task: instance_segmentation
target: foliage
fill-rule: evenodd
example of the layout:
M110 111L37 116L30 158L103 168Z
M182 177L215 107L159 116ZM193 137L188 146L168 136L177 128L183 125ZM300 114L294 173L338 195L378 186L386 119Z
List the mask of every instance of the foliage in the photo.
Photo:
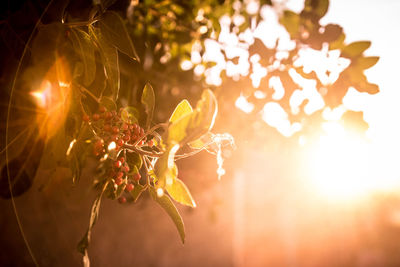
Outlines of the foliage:
M70 167L74 183L78 182L88 158L95 158L100 172L93 182L99 193L92 206L88 229L77 249L84 255L85 264L89 264L87 249L92 229L98 217L102 197L117 199L122 203L135 203L145 191L167 212L176 226L183 243L185 238L183 221L173 201L192 207L196 204L187 186L178 177L178 169L175 161L205 150L217 156L219 176L223 174L221 149L226 146L234 146L232 137L227 134L215 134L210 131L216 122L228 128L247 128L251 133L252 120L259 120L261 112L267 103L278 103L286 113L291 124L298 123L302 126L298 134L306 134L315 130L311 126L323 121L323 109L305 112L309 99L305 98L294 109L291 101L297 92L307 90L298 80L315 82L316 94L332 109L339 107L349 88L353 87L360 92L378 93L379 87L367 81L364 71L377 63L379 57L367 57L363 53L372 43L364 41L347 44L342 27L334 24L320 25L320 19L328 12L329 0L306 0L302 11L298 13L284 9L271 1L260 1L256 10L247 9L247 1L192 0L188 1L123 1L103 0L77 9L83 12L77 13L73 4L65 4L56 20L46 24L40 24L30 48L30 65L24 70L22 87L41 88L40 96L45 98L44 105L37 107L38 103L21 103L26 107L38 108L38 118L30 118L34 126L27 128L30 136L17 145L9 143L8 140L19 140L18 129L13 129L7 141L7 148L2 153L2 162L8 162L13 179L12 192L18 195L28 189L39 165L32 157L41 158L41 167L51 169L60 166ZM267 9L280 16L278 21L293 46L282 46L283 37L276 38L274 45L267 45L261 36L252 36L249 41L240 35L251 32L264 22L263 11ZM330 75L328 69L324 74L311 69L300 60L305 51L329 55L333 52L348 62L335 79L324 79ZM215 40L226 64L222 69L217 61L206 59L206 41ZM242 116L233 108L239 96L244 96L254 107L250 114ZM227 65L239 66L242 61L249 65L247 74L231 74L227 69ZM342 120L362 121L362 113L347 111ZM207 79L207 73L218 72L222 83L210 84ZM233 46L220 38L224 33L236 36L237 43ZM277 98L273 80L279 81L284 89L284 95ZM252 78L258 67L266 70L257 84ZM246 56L233 56L229 50L232 46L244 50ZM40 136L39 141L35 140L34 153L26 153L27 148L34 136ZM181 63L190 60L193 67L182 69ZM30 162L20 172L13 171L26 161ZM194 69L198 66L204 67L203 74L195 74ZM10 197L9 189L0 191L3 197ZM2 177L8 176L8 171L3 167ZM224 121L220 122L216 116L218 111ZM194 108L189 104L200 98ZM19 186L21 177L28 181ZM256 92L261 92L264 97L256 97ZM228 23L221 22L228 17ZM52 96L45 95L51 90Z

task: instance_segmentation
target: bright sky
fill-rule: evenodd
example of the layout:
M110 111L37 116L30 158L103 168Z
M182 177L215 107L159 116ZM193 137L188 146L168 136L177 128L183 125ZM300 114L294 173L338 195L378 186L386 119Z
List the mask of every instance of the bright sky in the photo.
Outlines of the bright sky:
M328 13L323 19L322 23L337 23L343 27L346 34L346 40L349 42L360 40L372 40L372 45L365 53L368 55L380 56L379 62L373 67L366 71L367 76L370 81L379 85L381 92L374 96L365 96L360 106L365 112L365 119L369 122L371 129L371 133L380 137L385 137L390 139L399 145L400 127L398 124L400 112L400 91L398 79L399 72L400 54L398 50L400 39L398 32L398 28L400 25L400 16L397 15L400 8L400 1L392 0L368 0L370 1L356 0L349 1L343 0L331 0Z

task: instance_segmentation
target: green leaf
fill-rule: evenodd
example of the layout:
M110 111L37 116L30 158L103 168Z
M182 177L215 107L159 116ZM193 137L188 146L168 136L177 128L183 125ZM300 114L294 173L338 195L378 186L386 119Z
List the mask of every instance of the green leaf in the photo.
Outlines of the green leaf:
M90 216L89 225L88 229L86 233L78 244L77 249L80 253L84 255L84 261L88 261L87 250L88 247L90 242L91 232L92 229L96 222L98 218L99 211L102 197L108 185L108 181L103 186L102 190L93 203L91 210Z
M177 178L173 179L173 183L170 185L166 184L166 189L171 198L180 203L194 208L196 205L194 200L186 185L184 184L182 180L181 180Z
M85 32L81 30L76 28L72 28L70 33L72 43L75 51L80 57L82 61L84 69L83 74L83 83L85 86L89 86L95 78L96 72L95 51L95 47L89 35Z
M158 198L155 188L151 187L149 187L149 193L153 200L154 200L165 210L172 220L176 227L178 231L181 238L182 243L184 243L185 239L185 233L184 224L182 219L177 209L174 204L169 197L165 194Z
M370 41L357 41L359 42L354 42L344 47L341 53L342 56L349 58L355 57L361 55L364 51L370 47L371 43Z
M328 10L329 4L329 0L306 0L304 4L304 10L309 12L313 12L315 14L320 18L324 16Z
M201 100L197 102L196 108L193 112L185 115L171 124L168 130L168 135L167 142L172 144L179 143L183 143L192 141L200 137L211 129L214 123L215 119L218 109L217 105L217 101L214 95L211 90L205 90L202 95Z
M212 141L213 134L210 132L208 132L199 138L187 144L192 148L195 149L200 149L205 148L212 143L213 139Z
M174 162L175 154L177 150L176 148L180 148L178 147L173 146L175 147L169 147L167 151L159 158L157 160L154 167L154 172L156 176L157 180L157 187L160 188L164 188L167 182L167 179L173 179L177 174L177 170L176 166Z
M186 99L184 99L177 105L169 120L169 122L173 123L180 119L186 115L192 113L193 111L193 109L190 104Z
M207 89L202 94L201 100L197 103L195 112L193 113L193 117L190 124L191 129L189 130L195 129L199 129L196 138L201 136L207 132L213 127L218 110L217 100L215 96L211 90Z
M133 171L134 167L135 165L138 171L139 170L140 170L142 166L142 158L137 153L133 152L128 152L126 155L126 160L128 164L131 168Z
M145 112L147 116L146 121L146 129L148 129L150 127L151 121L153 117L155 102L155 96L154 91L152 87L149 83L146 83L145 87L144 87L141 99L141 103L143 104Z
M372 57L361 57L357 59L357 67L361 68L362 69L367 69L373 66L378 62L379 58L380 57L374 56Z
M123 108L121 112L121 119L125 122L130 124L137 123L138 121L139 116L139 112L136 108L129 106L124 108Z
M100 52L100 56L105 70L105 75L107 79L107 82L109 85L115 101L118 97L120 85L120 73L118 59L118 52L116 48L105 41L105 39L99 29L92 27L94 26L89 26L89 33L92 38L98 43L98 47Z
M99 28L105 39L108 43L116 47L120 51L135 60L140 61L139 56L138 56L134 46L128 32L124 22L120 16L116 12L110 11L106 11L99 22Z
M140 196L142 192L146 190L146 187L141 185L142 184L136 183L134 184L134 188L130 193L133 199L134 204Z

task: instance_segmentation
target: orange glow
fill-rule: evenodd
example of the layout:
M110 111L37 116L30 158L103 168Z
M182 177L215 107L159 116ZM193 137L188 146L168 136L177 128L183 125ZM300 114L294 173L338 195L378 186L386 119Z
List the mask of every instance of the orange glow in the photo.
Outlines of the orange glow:
M40 126L40 136L43 138L50 138L55 135L60 127L63 125L70 106L70 75L69 68L65 59L60 57L58 57L53 65L44 77L40 85L40 88L29 93L34 98L39 109L43 110L45 112L38 112L37 117L37 122Z
M310 174L310 183L316 194L333 201L341 201L358 200L377 192L385 192L395 190L399 185L398 179L392 175L398 171L396 165L392 165L382 158L382 147L378 146L372 142L369 142L347 131L342 125L337 122L328 122L323 125L325 133L314 143L309 151L307 167Z

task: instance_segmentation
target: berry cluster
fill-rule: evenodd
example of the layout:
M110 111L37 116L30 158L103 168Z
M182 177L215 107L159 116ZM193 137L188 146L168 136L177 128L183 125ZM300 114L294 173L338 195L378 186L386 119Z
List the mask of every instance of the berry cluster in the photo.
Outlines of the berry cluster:
M98 111L90 116L85 114L82 119L86 122L89 123L96 133L96 139L93 143L93 154L98 157L103 157L106 155L106 151L110 152L112 150L117 155L126 153L125 149L128 145L137 147L146 146L151 148L154 144L152 139L148 140L144 137L145 131L139 125L128 120L124 120L121 115L124 110L121 108L119 112L113 111L109 111L103 106L101 106ZM131 168L123 155L114 160L111 160L109 173L107 178L113 181L115 190L121 189L121 191L131 192L134 188L134 183L138 183L142 176L136 171L130 172ZM122 196L118 199L120 203L126 203L126 198Z
M83 117L83 121L90 123L95 129L98 135L99 139L95 143L93 152L95 156L101 156L105 151L104 144L110 144L111 142L115 142L115 150L118 151L126 144L134 144L140 139L142 140L136 145L141 146L146 145L152 148L153 144L152 140L150 140L146 143L145 139L143 139L144 133L144 129L139 126L138 124L125 121L121 118L121 114L123 111L122 107L119 112L113 111L107 111L105 107L101 106L99 109L99 113L95 113L90 116L85 114Z

